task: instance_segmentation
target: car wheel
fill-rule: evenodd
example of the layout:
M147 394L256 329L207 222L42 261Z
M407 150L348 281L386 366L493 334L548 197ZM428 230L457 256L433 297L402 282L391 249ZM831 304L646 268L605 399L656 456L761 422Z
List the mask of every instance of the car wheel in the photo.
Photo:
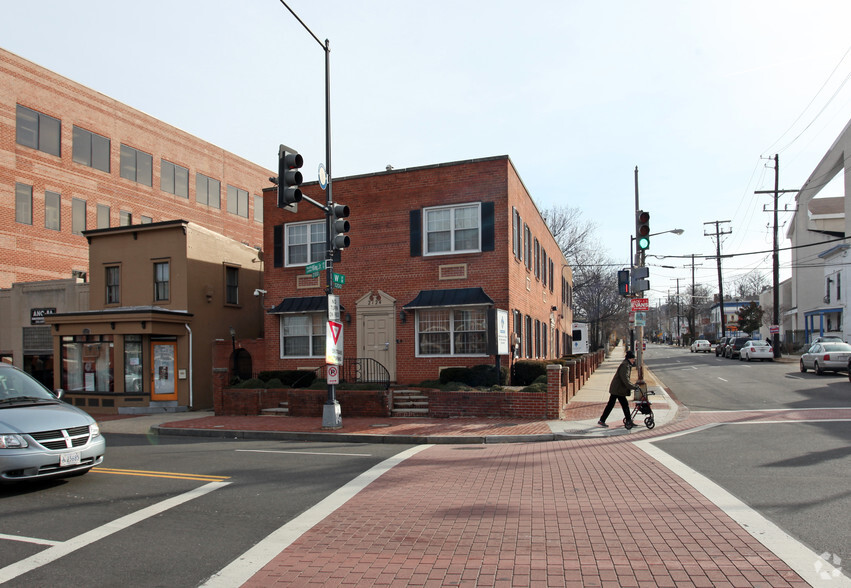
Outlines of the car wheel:
M804 364L803 359L801 359L800 362L800 372L802 373L806 373L807 369Z
M748 362L751 362L751 358L752 359L750 355L749 354L746 358L747 363Z
M824 371L822 369L819 365L817 361L815 362L814 363L814 371L817 375L821 376L824 375Z

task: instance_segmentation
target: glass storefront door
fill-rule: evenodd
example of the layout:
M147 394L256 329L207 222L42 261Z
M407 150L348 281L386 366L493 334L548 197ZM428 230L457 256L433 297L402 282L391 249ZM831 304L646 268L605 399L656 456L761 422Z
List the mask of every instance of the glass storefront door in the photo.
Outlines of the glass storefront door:
M151 342L152 367L151 396L152 401L164 401L177 400L176 373L176 356L177 346L176 342Z

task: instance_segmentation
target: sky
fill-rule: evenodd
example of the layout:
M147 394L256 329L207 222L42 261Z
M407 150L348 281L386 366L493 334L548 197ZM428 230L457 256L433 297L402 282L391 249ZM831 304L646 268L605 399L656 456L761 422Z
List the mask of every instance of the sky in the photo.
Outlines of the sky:
M723 261L725 293L734 281L755 269L771 281L771 254L772 242L772 195L754 193L774 188L774 154L779 156L779 189L799 189L851 118L851 3L846 0L580 0L429 0L285 0L313 35L277 0L149 0L145 2L31 0L4 3L0 29L0 47L263 166L275 170L279 143L302 153L306 181L316 180L319 163L325 163L325 39L329 40L332 177L508 154L538 208L571 207L596 226L597 243L616 267L629 266L630 237L634 232L636 166L640 208L651 213L651 232L684 229L685 233L653 236L648 258L652 300L689 287L692 279L691 255L695 254L694 280L717 291L717 270L715 256L714 221L723 221L722 255L737 254ZM833 181L820 196L844 196L843 183ZM794 193L780 196L779 208L794 210ZM791 212L779 214L782 248ZM790 275L788 254L781 254L781 280Z

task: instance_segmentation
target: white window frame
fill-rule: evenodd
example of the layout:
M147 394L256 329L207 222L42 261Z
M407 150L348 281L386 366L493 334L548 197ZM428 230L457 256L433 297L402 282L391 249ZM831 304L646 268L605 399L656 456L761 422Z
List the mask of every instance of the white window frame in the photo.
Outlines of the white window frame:
M423 238L422 249L424 256L449 255L473 253L481 252L482 248L482 235L481 202L470 202L472 203L457 204L424 208L422 218L422 234ZM428 229L429 213L444 210L450 210L450 249L446 251L437 251L433 252L429 250L429 233ZM476 211L476 228L478 236L476 248L471 249L456 249L456 238L455 213L458 209L475 207Z
M327 243L326 228L326 221L323 219L294 223L288 223L285 225L284 238L285 267L303 267L311 263L326 259L326 247ZM311 254L312 250L313 241L309 241L305 244L300 243L296 245L307 245L308 249L307 262L292 262L290 259L290 241L291 229L300 226L307 226L307 233L309 237L313 234L311 227L314 225L320 225L322 229L322 238L321 242L322 246L321 254L317 259L313 259Z
M455 307L440 307L420 309L416 310L415 325L416 357L430 358L439 357L487 357L487 306L457 306ZM455 314L456 311L481 311L484 324L484 328L482 332L484 333L484 349L482 353L455 353L455 337L456 333L455 326L456 321ZM449 328L448 332L449 342L449 353L422 353L420 347L420 325L421 313L430 311L441 311L448 312L448 316Z
M322 312L297 313L281 314L279 322L279 351L280 359L312 359L325 357L326 315L323 310ZM285 355L285 321L289 318L301 318L303 317L310 317L310 321L311 331L308 335L308 355ZM314 355L314 348L317 350ZM321 338L321 342L317 340Z

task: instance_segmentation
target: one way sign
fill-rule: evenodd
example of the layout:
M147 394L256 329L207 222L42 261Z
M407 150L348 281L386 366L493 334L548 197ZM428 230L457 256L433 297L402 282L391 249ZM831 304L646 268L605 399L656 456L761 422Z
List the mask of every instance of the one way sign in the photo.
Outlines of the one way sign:
M327 322L326 335L326 364L333 365L343 365L343 324L335 321L330 320Z

